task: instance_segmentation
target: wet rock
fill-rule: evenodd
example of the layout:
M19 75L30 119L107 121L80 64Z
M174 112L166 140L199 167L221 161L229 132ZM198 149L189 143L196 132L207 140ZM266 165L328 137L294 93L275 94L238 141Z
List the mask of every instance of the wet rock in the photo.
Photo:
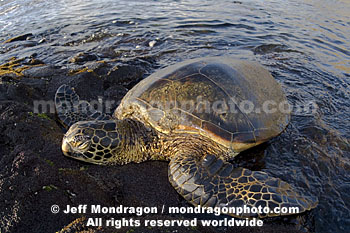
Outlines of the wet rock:
M0 65L0 78L4 77L8 77L19 78L24 76L29 75L29 76L35 72L36 68L40 70L42 66L45 66L44 62L40 60L33 57L25 57L19 58L13 57L8 61ZM42 74L46 73L46 74L50 73L45 71L46 72L42 72ZM40 74L37 76L41 78ZM32 69L29 72L28 69Z
M4 43L10 43L16 41L21 41L28 40L26 39L30 37L34 35L32 33L28 33L26 34L25 34L13 37L5 41Z
M289 48L288 46L280 44L263 44L258 46L253 49L254 54L258 54L262 55L272 53L280 53L284 52L288 53L292 52L297 53L301 53L300 51L294 50Z
M150 41L148 45L150 46L148 47L152 47L150 48L154 47L154 46L157 42L153 40L154 41Z
M31 65L40 65L44 64L44 62L40 60L33 58L32 57L29 63Z
M100 77L103 78L109 72L112 67L111 65L104 61L89 61L85 63L84 62L83 66L74 64L75 65L69 65L69 71L70 75L72 75L87 72L93 73L96 77Z
M33 87L37 84L39 88L44 86L34 80L33 80L32 84L34 86L30 86L20 82L13 84L8 85L6 93L7 99L8 100L12 100L21 103L29 105L29 106L33 104L33 100L42 98L42 96L39 91Z
M75 75L71 76L71 80L70 81L65 83L75 88L76 91L82 99L87 100L96 100L98 96L103 96L103 80L100 79L95 73L86 71L86 72L79 73Z
M83 53L79 53L69 60L69 62L74 63L80 63L89 61L93 61L98 59L97 55L93 54L85 53L81 52Z
M47 41L46 38L43 38L39 40L38 43L39 44L41 44Z
M34 78L51 78L55 76L62 75L64 74L64 71L59 69L60 68L49 65L41 65L43 66L38 66L32 67L24 71L23 70L23 75L27 77Z
M112 68L107 75L104 80L104 88L107 89L115 84L123 85L123 86L128 88L129 89L130 89L137 83L142 79L146 71L142 68L138 66L130 65L119 65Z

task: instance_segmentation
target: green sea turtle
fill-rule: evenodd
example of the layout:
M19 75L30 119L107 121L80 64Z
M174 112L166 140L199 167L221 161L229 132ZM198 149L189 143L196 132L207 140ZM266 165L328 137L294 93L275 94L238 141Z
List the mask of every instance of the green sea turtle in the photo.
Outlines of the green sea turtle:
M169 181L179 194L195 206L210 207L241 207L245 205L249 207L270 207L271 213L243 213L238 217L263 217L290 214L273 212L274 207L298 207L300 213L316 207L317 201L310 197L300 195L287 183L264 172L235 167L228 161L242 151L262 143L280 134L289 122L290 114L271 107L273 103L279 104L287 101L281 87L274 79L267 70L257 63L227 58L213 57L190 60L161 69L140 82L127 93L114 113L113 117L94 110L87 102L81 101L73 89L64 84L57 90L55 101L58 117L69 129L63 138L62 151L66 156L87 162L98 164L115 164L120 165L132 162L138 163L148 160L170 160L168 172ZM246 105L254 105L254 110L248 111Z

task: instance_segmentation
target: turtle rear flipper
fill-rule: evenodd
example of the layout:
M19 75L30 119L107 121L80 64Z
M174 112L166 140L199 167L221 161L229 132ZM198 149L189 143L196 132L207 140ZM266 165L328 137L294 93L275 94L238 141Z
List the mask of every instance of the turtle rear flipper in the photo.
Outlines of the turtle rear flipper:
M253 207L269 207L269 213L243 213L238 215L234 213L226 213L236 217L268 217L280 215L289 215L294 213L277 213L273 211L276 207L297 207L300 213L314 208L318 202L308 197L304 197L292 190L292 187L287 183L277 178L271 177L267 173L259 171L252 171L242 168L234 168L232 164L223 161L212 155L208 155L201 159L186 155L182 154L174 156L169 165L169 179L174 188L188 201L196 206L199 205L203 207L244 207L245 204L251 211Z
M57 114L60 120L64 126L68 128L75 123L79 121L102 120L108 120L112 119L112 117L94 109L87 101L80 101L79 97L76 93L69 85L63 84L57 89L55 96L55 105Z

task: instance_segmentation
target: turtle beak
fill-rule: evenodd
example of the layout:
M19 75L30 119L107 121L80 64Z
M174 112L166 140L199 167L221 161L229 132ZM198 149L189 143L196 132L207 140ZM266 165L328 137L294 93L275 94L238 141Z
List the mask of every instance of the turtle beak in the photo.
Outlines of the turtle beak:
M67 141L65 137L63 139L61 148L64 155L67 156L71 156L72 152L71 154L71 147L69 143Z

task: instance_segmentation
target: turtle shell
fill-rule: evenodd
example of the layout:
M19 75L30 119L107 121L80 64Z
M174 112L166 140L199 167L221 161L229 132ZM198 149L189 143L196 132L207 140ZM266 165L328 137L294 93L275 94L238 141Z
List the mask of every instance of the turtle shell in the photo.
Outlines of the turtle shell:
M130 118L136 119L153 128L165 134L173 134L182 133L199 134L211 139L220 144L237 152L241 151L266 141L282 132L288 123L290 116L286 108L287 100L280 86L267 70L257 63L222 57L211 57L185 61L160 70L141 81L128 92L115 112L115 117L119 119Z

